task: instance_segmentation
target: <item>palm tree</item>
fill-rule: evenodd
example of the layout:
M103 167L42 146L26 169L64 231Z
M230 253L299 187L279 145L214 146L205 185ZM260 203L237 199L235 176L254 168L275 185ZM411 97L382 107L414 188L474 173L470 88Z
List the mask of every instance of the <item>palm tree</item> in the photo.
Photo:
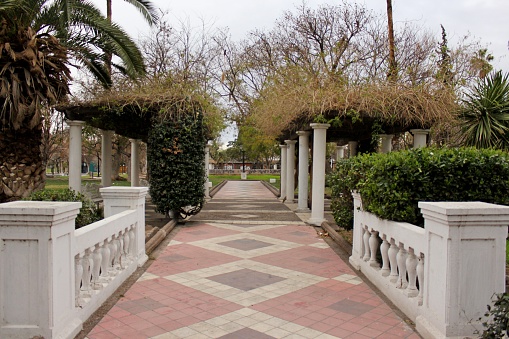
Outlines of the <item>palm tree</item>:
M104 70L104 50L108 49L123 61L123 65L119 66L129 76L134 77L144 73L143 59L139 50L132 40L117 26L108 22L92 4L81 0L3 0L0 4L0 196L0 202L18 199L44 186L45 166L42 162L40 148L42 140L41 125L41 107L49 105L63 99L69 91L68 85L70 78L69 64L76 63L83 65L92 71L94 75L104 83L111 83L110 74Z
M494 148L509 149L509 74L504 75L499 71L490 74L483 79L481 79L471 92L466 94L466 98L463 102L463 108L461 113L463 138L466 145L478 148Z
M386 0L387 6L388 28L388 32L389 54L389 68L387 78L390 81L395 81L397 78L397 65L395 55L395 43L394 38L393 17L392 4L392 0Z

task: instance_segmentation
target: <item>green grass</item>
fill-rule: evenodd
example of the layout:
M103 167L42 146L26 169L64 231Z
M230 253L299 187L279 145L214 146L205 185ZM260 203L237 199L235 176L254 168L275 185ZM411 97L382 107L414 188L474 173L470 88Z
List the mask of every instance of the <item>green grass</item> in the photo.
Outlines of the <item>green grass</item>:
M248 174L247 179L250 180L256 180L265 181L269 184L271 178L276 178L276 183L272 183L270 184L278 189L280 188L280 176L273 174ZM214 174L209 174L209 179L212 183L213 187L225 180L240 180L240 174L224 174L220 175Z
M65 176L52 177L54 178L48 177L47 176L45 189L62 190L68 188L68 178L69 177ZM82 184L91 183L100 184L101 180L96 178L91 179L89 175L85 175L81 177L82 181ZM129 186L132 184L128 181L115 181L111 184L114 186Z

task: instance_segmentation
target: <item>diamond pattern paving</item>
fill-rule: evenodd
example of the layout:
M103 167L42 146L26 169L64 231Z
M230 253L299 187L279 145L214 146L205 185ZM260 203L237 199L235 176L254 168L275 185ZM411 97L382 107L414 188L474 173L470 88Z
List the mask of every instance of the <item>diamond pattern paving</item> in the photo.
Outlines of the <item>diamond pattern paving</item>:
M365 284L347 264L343 262L321 237L317 236L315 229L285 215L296 215L291 212L280 213L282 205L260 182L240 181L227 183L206 206L216 204L221 209L228 205L236 212L226 214L205 212L205 217L196 218L177 229L173 238L147 270L87 335L88 339L153 338L157 339L200 338L246 339L295 338L329 339L334 338L419 338L412 328ZM251 214L250 209L255 209L260 217L243 219L232 215ZM262 207L267 205L278 206L272 209Z

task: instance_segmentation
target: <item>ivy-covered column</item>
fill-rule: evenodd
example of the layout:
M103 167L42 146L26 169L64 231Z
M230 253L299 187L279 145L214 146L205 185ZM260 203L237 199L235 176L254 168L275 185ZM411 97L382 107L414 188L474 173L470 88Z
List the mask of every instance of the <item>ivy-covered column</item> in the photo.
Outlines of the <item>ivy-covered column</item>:
M379 135L381 139L381 152L384 153L390 153L392 150L392 140L394 136L395 135L389 134L382 134L380 135Z
M281 152L280 160L281 164L280 175L280 199L284 200L286 198L286 194L287 166L286 159L287 161L287 145L279 145Z
M309 139L310 131L298 131L296 135L299 135L299 146L298 161L299 165L298 186L298 208L295 212L302 213L306 213L310 211L308 207L308 186L309 166L308 168L309 160Z
M70 127L69 136L70 134L69 145L69 188L77 192L81 192L81 165L82 155L81 151L82 145L82 128L86 122L82 121L67 121L67 123Z
M324 216L324 202L325 180L326 141L326 131L330 126L330 124L316 123L309 124L313 129L313 166L312 189L312 203L311 216L308 222L313 225L320 226L325 219Z
M295 145L297 141L293 140L285 140L285 142L288 146L287 151L287 171L286 176L287 174L286 187L286 195L287 199L286 202L293 203L295 197L294 193L295 189Z
M100 130L102 135L101 146L101 155L102 159L101 174L101 183L103 187L107 187L111 186L112 182L112 136L114 132L109 130Z
M207 144L205 147L205 182L204 186L205 198L210 198L209 183L209 172L210 146Z
M426 147L427 143L427 136L431 130L427 129L413 129L409 131L412 133L414 138L413 147L414 148Z
M131 186L134 187L138 187L140 186L139 171L139 140L137 139L130 139L131 145Z

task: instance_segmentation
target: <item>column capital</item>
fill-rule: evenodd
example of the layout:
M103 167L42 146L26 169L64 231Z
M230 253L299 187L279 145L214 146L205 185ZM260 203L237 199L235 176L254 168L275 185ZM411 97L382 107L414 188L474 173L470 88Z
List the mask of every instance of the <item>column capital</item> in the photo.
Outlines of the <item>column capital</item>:
M300 136L308 136L312 133L309 131L297 131L296 134Z
M68 120L66 121L67 125L72 126L77 126L81 127L85 125L85 121L75 120Z
M116 131L112 130L106 130L100 129L100 133L103 135L111 135Z
M430 129L411 129L410 132L414 135L428 135L430 133Z
M392 139L394 136L394 134L379 134L379 137L383 138Z
M343 151L346 147L346 145L342 145L340 146L336 146L336 150L340 150L343 149Z
M297 143L297 141L295 140L285 140L285 143L289 146L293 144L293 145Z
M132 143L135 143L140 141L141 139L128 138L130 139L128 140Z
M328 129L330 126L330 124L326 123L311 123L310 126L314 129Z
M288 148L288 145L284 144L280 144L279 147L282 149Z

